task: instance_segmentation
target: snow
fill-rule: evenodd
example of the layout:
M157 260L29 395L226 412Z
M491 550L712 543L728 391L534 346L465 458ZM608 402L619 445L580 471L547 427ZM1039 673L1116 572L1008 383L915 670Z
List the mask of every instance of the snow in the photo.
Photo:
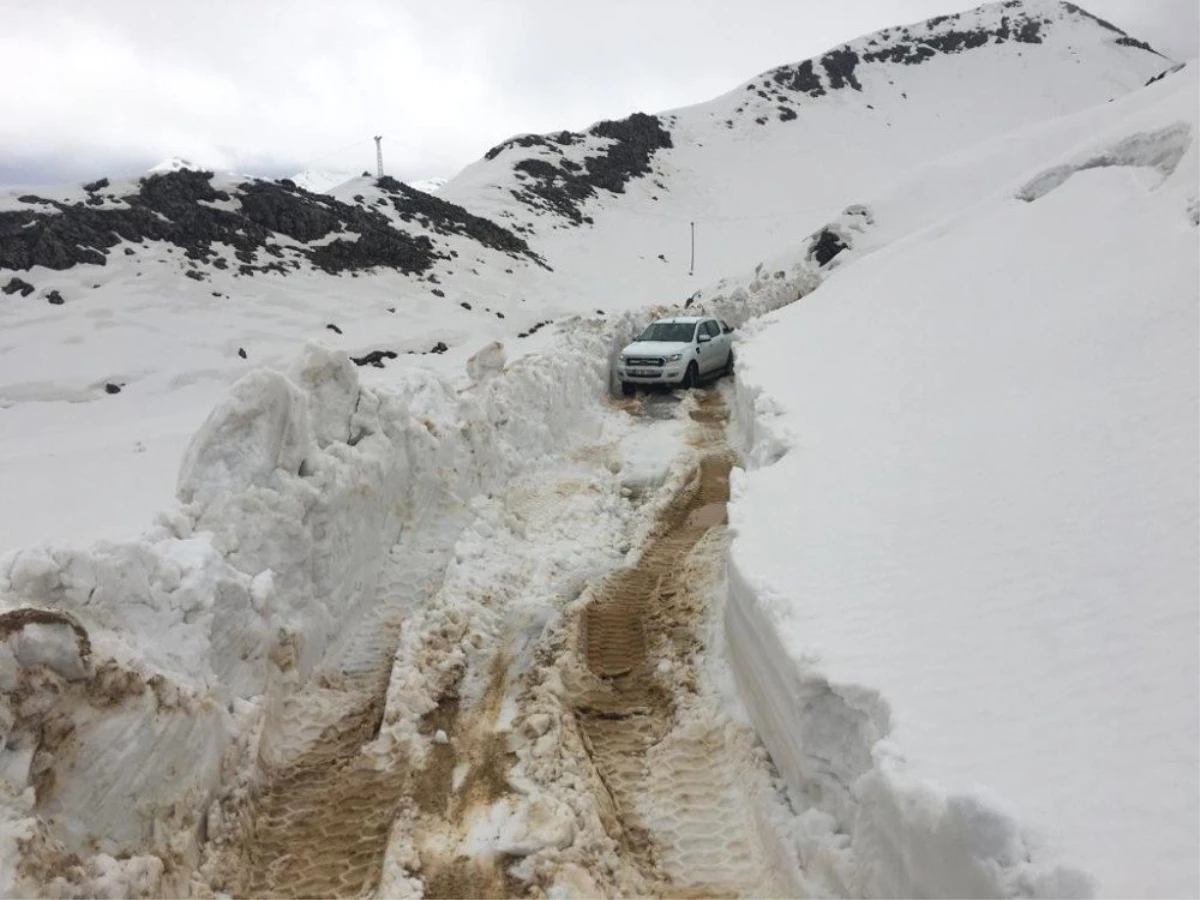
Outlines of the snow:
M148 173L162 173L179 171L184 170L196 170L201 168L187 159L176 156L172 156L161 161L147 170Z
M465 700L482 698L491 655L502 645L526 668L535 636L554 628L586 584L637 552L643 512L669 495L688 456L685 422L648 401L637 429L612 401L611 361L639 329L661 314L717 315L739 328L732 422L746 470L735 470L723 627L713 630L728 659L708 661L732 710L705 694L661 759L719 745L739 761L763 752L721 715L753 724L787 787L794 814L781 811L771 785L751 763L713 782L724 803L755 820L780 880L837 895L1196 894L1197 748L1197 105L1195 64L1142 88L1171 62L1113 41L1113 34L1062 5L1037 1L1023 7L1048 18L1042 43L989 45L910 66L862 62L853 88L802 96L783 122L761 76L716 100L666 114L674 146L655 155L651 175L587 202L585 231L513 201L514 161L550 151L511 149L420 188L522 232L550 269L429 230L446 254L424 280L387 272L183 276L183 252L153 244L117 246L105 265L21 272L39 292L0 301L0 733L0 893L81 891L112 895L183 892L201 840L225 831L263 764L292 760L340 712L325 680L395 653L374 758L423 754L458 739L416 730L446 679L466 666ZM549 678L543 719L524 719L516 797L480 810L468 843L478 853L562 858L549 895L596 895L599 887L567 851L604 838L578 787L556 769L562 707ZM386 853L385 889L411 895L414 851L401 818ZM302 183L372 208L384 197L371 178ZM848 246L818 274L811 237L825 229ZM348 359L378 348L399 354L379 370ZM592 137L560 152L576 163L608 142ZM902 39L896 30L848 45L860 54ZM1008 7L993 4L962 20L994 26ZM30 606L65 618L29 622L11 616ZM69 203L84 195L69 185L36 192ZM685 874L692 862L666 854L665 865ZM9 191L0 210L29 208ZM65 873L62 852L84 860Z
M1195 69L1122 107L1108 107L1104 132L1061 164L1052 154L1015 182L979 170L994 192L955 215L845 264L817 290L739 346L738 404L749 468L736 482L727 627L735 669L754 722L792 786L851 835L859 890L871 895L972 895L987 894L1187 896L1197 892L1198 584L1196 234L1185 207L1197 184Z
M306 169L289 176L290 180L301 188L314 193L329 193L348 182L359 179L359 172L333 169ZM446 178L432 177L404 182L417 190L429 193L437 193L446 182Z
M419 179L405 182L410 186L426 193L435 194L439 192L443 186L447 183L448 179L436 176L423 179Z
M299 187L314 193L325 193L340 185L357 177L358 173L350 171L314 169L306 169L288 177Z

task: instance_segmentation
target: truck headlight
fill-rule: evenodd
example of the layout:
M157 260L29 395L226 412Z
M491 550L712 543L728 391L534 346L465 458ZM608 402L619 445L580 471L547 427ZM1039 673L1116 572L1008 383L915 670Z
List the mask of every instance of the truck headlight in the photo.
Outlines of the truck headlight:
M676 362L682 359L682 354L678 353L666 356L666 360L669 362Z

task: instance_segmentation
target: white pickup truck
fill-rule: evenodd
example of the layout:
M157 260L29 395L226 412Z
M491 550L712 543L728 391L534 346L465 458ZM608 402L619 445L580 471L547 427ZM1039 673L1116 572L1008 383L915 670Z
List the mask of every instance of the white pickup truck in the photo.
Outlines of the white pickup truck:
M693 387L705 376L731 373L733 368L732 329L723 321L710 317L672 317L658 320L649 325L635 340L621 351L617 364L617 374L624 394L629 395L640 385L673 385L685 388Z

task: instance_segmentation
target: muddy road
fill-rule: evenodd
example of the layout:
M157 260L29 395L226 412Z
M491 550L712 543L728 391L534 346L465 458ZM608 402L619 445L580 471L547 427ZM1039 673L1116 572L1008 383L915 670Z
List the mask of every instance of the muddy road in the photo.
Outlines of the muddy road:
M717 390L632 399L618 404L639 428L671 425L679 437L672 478L644 505L629 563L593 580L551 615L533 638L510 635L445 677L434 706L412 722L423 752L365 753L380 731L393 664L386 649L406 626L404 616L387 606L364 630L365 653L292 703L293 732L306 734L261 763L258 783L225 814L237 821L208 849L206 890L241 897L356 897L408 895L432 897L657 896L795 896L796 882L780 864L776 816L784 810L769 760L747 728L730 720L712 679L714 622L718 622L730 470L735 460L725 440L725 410ZM597 490L613 465L598 447L594 483L576 474L544 485L547 497ZM436 560L424 580L408 578L407 589L436 592Z

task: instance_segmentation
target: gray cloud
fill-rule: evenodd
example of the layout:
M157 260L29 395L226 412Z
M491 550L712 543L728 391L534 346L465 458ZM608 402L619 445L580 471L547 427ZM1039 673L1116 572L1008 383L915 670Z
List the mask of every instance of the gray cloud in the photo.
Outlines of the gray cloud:
M806 58L863 33L965 7L946 0L863 0L839 4L775 0L655 0L618 0L587 6L561 0L451 0L435 4L405 4L376 0L344 0L338 3L220 0L204 4L137 0L6 0L0 51L8 75L0 84L0 183L43 183L142 170L168 155L180 155L207 166L273 176L309 166L354 170L373 168L372 134L383 133L389 170L409 178L451 174L514 132L583 127L601 118L672 108L709 99L774 65ZM1084 6L1177 58L1196 57L1199 24L1193 0L1094 0Z

